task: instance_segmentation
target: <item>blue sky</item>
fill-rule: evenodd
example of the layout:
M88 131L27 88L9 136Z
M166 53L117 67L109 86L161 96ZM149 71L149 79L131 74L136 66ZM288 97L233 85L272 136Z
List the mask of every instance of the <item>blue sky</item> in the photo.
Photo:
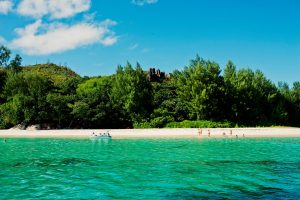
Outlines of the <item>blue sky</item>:
M255 70L260 68L273 82L284 81L290 83L300 80L300 1L296 0L166 0L141 0L137 1L127 0L70 0L66 1L56 0L0 0L0 42L12 48L14 52L20 53L25 64L43 63L49 61L59 64L65 64L81 75L105 75L114 73L117 65L124 64L128 61L134 63L138 61L144 68L155 67L167 72L171 72L175 69L183 69L197 53L203 58L217 61L222 69L230 58L239 68L248 67Z

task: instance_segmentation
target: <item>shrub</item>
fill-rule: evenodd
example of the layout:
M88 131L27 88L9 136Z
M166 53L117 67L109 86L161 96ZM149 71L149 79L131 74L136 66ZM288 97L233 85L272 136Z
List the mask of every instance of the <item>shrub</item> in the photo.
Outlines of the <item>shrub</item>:
M162 117L157 117L153 119L149 122L138 123L134 125L134 128L162 128L167 124L175 120L174 119L172 116L160 116Z
M165 125L167 126L164 127L169 128L228 128L233 127L233 124L229 122L216 122L203 120L199 121L194 121L184 120L186 121L178 122L171 122Z

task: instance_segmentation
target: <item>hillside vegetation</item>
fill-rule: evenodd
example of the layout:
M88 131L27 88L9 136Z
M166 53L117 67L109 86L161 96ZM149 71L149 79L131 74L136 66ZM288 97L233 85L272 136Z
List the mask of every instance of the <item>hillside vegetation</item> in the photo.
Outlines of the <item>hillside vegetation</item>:
M52 81L55 85L61 84L63 82L76 78L80 78L80 76L70 69L66 67L60 66L50 63L46 64L39 64L35 65L27 66L23 68L23 72L26 74L36 74L47 78Z

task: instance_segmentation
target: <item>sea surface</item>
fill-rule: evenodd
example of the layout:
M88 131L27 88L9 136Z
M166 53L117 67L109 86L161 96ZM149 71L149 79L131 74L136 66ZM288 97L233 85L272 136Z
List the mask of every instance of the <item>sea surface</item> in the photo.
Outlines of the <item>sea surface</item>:
M300 138L285 138L251 139L243 138L241 139L207 139L203 140L191 139L159 139L97 140L43 139L0 139L0 199L85 199L205 199L300 199Z

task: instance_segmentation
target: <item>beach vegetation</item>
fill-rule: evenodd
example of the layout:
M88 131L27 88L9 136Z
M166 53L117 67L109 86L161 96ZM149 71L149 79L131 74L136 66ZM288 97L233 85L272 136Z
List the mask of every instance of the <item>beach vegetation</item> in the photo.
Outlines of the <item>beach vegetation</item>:
M219 122L203 120L193 121L187 120L185 120L181 122L171 122L165 125L166 128L228 128L233 127L233 124L230 122Z

